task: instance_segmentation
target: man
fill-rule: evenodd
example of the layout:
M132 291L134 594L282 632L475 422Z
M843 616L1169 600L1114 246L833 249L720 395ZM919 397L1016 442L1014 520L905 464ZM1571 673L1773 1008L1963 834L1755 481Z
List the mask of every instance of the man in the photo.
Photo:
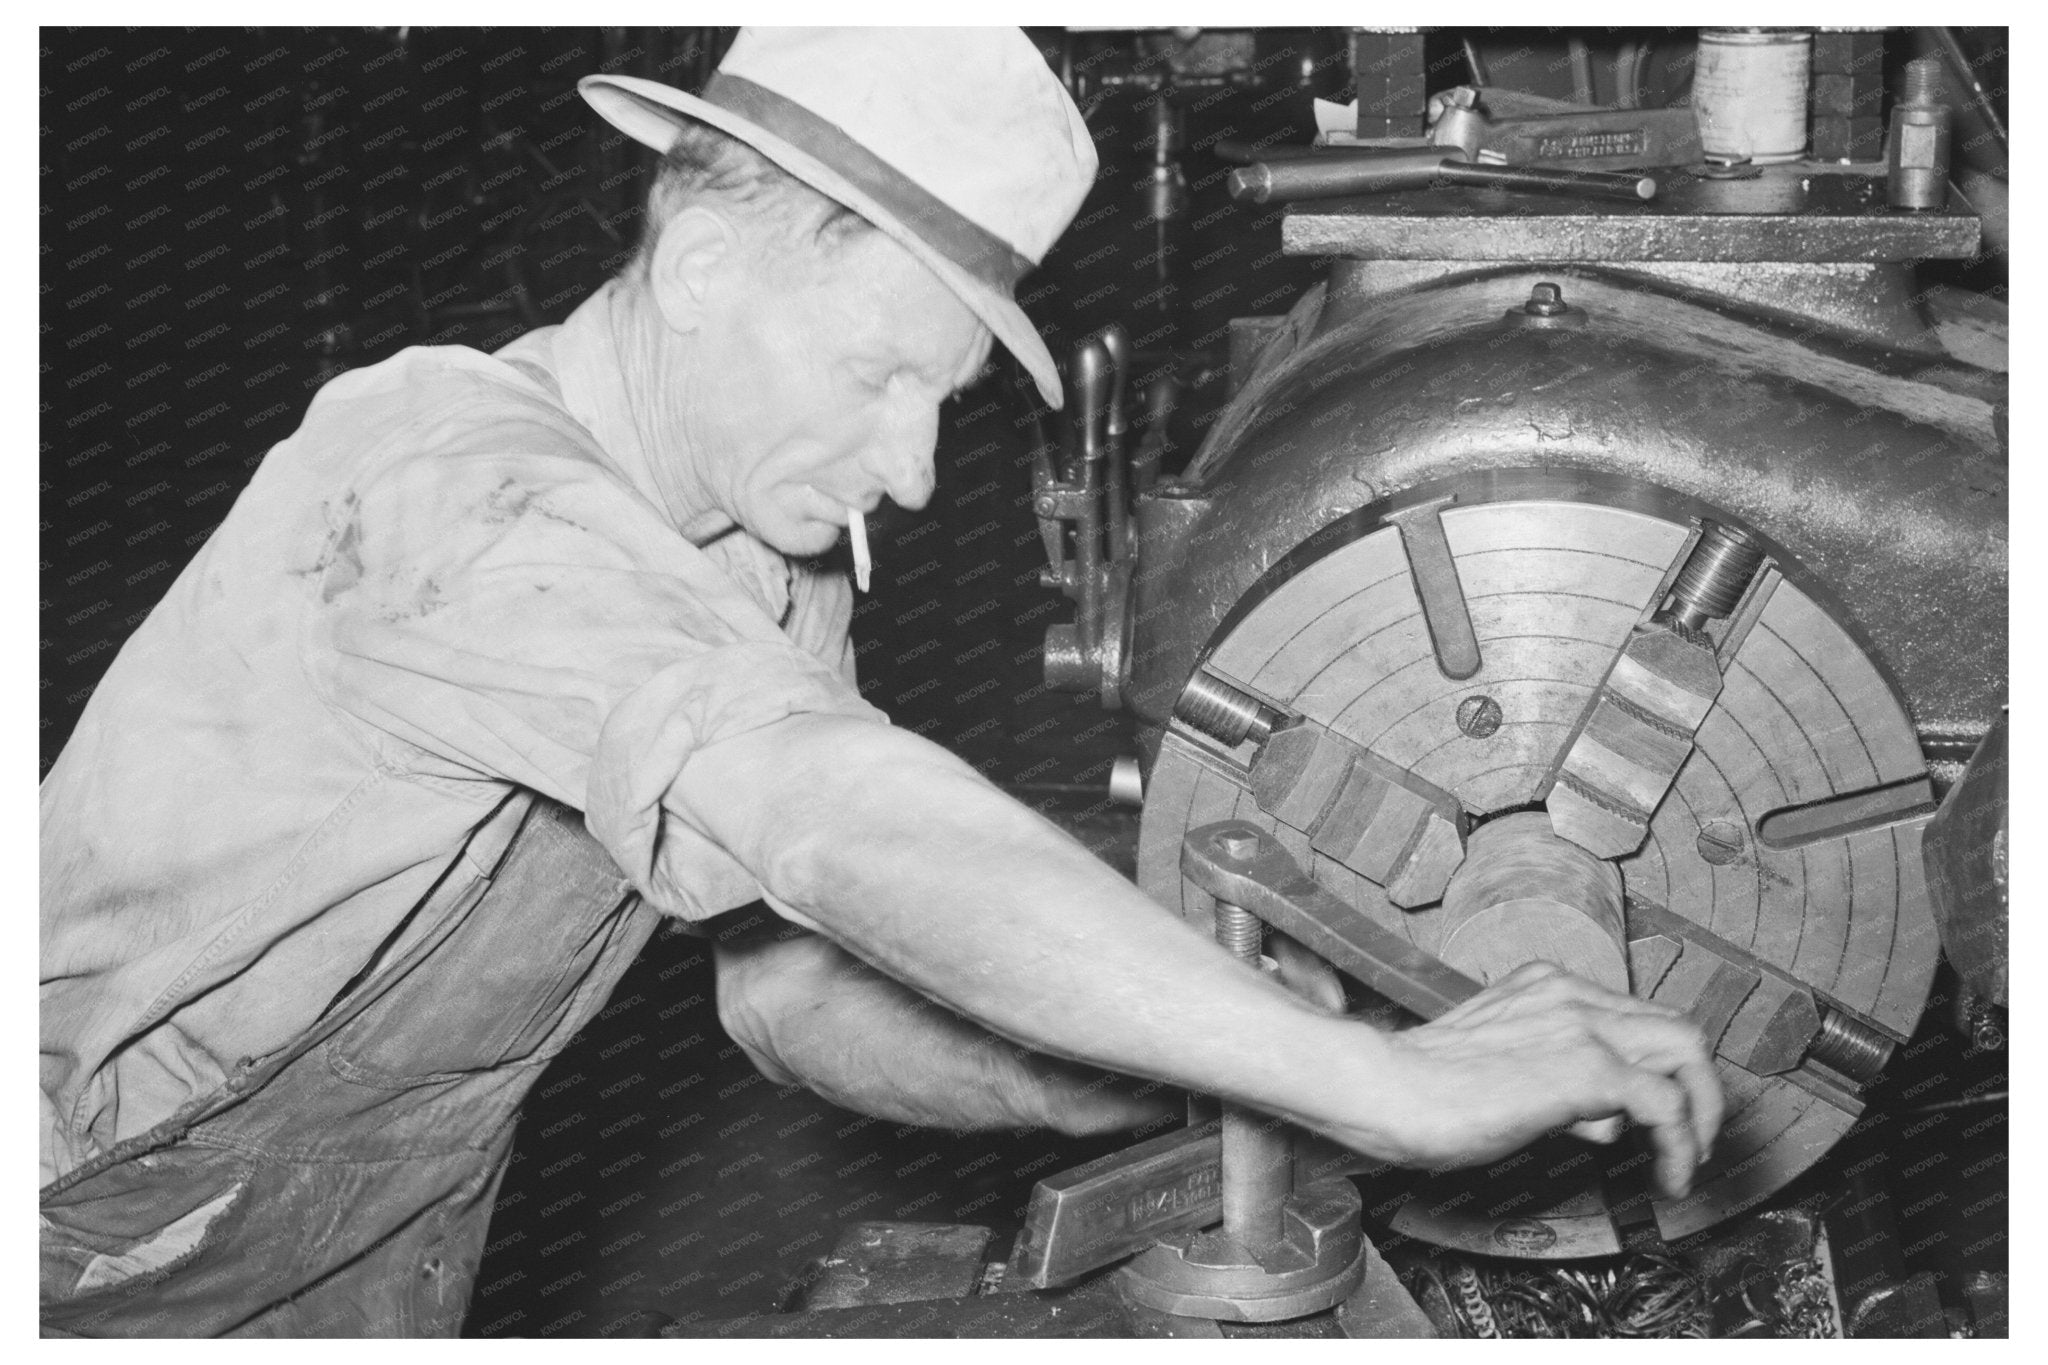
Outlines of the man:
M110 670L43 789L43 1286L45 1330L70 1333L449 1333L459 1326L520 1097L605 997L661 914L691 922L759 898L812 933L717 953L721 1017L764 1070L871 1113L934 1124L1045 1123L1078 1133L1138 1124L1157 1108L1101 1073L1155 1078L1260 1106L1377 1156L1421 1165L1481 1161L1573 1120L1626 1112L1651 1130L1665 1188L1678 1192L1718 1128L1721 1100L1697 1034L1665 1010L1532 966L1432 1025L1394 1036L1328 1015L1243 967L944 751L883 721L851 685L848 584L807 563L885 496L916 510L930 497L937 407L1004 343L1057 404L1057 372L1010 291L1076 213L1097 165L1079 114L1021 33L988 29L743 31L702 99L631 77L583 82L599 113L664 154L639 258L569 319L494 354L424 347L330 382Z

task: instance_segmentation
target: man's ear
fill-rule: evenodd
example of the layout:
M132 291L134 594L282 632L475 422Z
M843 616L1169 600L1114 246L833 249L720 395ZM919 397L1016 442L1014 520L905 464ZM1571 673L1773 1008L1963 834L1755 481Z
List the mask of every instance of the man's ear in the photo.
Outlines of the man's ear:
M740 247L737 231L726 217L711 209L693 205L674 215L662 229L650 264L649 280L653 296L669 328L682 335L699 327L715 285L737 263Z

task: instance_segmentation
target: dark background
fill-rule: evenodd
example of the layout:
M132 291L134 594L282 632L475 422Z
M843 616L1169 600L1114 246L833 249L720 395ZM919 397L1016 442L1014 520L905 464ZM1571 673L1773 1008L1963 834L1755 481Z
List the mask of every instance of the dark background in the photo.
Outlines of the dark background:
M40 760L47 771L114 653L221 519L267 449L294 430L313 390L334 374L420 343L494 347L570 312L631 250L652 155L595 117L573 91L577 76L605 69L698 88L731 30L48 30L41 34ZM1126 1141L1082 1142L1040 1134L965 1137L866 1121L761 1080L717 1027L706 943L664 931L533 1094L495 1221L469 1329L482 1335L621 1330L638 1308L715 1317L769 1309L846 1222L865 1218L984 1222L1006 1240L1034 1179ZM941 415L937 495L925 513L874 519L875 592L857 602L854 630L867 697L1129 867L1134 819L1102 795L1110 761L1132 747L1126 718L1042 685L1038 650L1047 624L1072 619L1072 604L1036 582L1043 555L1028 503L1033 445L1059 434L1009 363ZM1095 327L1120 320L1140 346L1140 368L1172 365L1189 384L1170 426L1169 471L1191 452L1221 400L1228 318L1284 312L1320 264L1279 257L1279 213L1228 202L1213 142L1312 133L1308 88L1285 87L1187 100L1186 204L1163 251L1145 205L1153 183L1149 102L1140 88L1113 89L1085 101L1104 169L1075 226L1018 293L1058 356ZM2004 1266L2004 1107L1911 1113L1915 1106L2003 1088L2003 1056L1965 1053L1938 1002L1877 1090L1866 1123L1786 1196L1834 1200L1863 1187L1891 1190L1912 1267ZM1259 51L1304 57L1321 94L1341 96L1340 33L1271 29ZM1567 96L1537 37L1518 34L1529 89ZM1650 68L1657 99L1683 93L1683 63L1668 55ZM1444 45L1431 88L1464 80L1454 48ZM1985 263L1963 281L1998 288L2003 263ZM2003 99L2003 54L1984 68ZM1032 31L1057 63L1060 33Z

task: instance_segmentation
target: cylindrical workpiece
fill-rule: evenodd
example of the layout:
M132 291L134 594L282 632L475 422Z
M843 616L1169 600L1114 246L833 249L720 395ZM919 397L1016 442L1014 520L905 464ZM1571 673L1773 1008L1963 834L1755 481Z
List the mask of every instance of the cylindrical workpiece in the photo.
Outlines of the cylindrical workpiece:
M1310 158L1256 163L1230 173L1225 186L1233 199L1257 203L1304 200L1428 187L1437 181L1446 158L1463 155L1455 148L1432 147L1416 150L1331 153Z
M1523 810L1480 825L1468 838L1466 857L1446 889L1440 920L1442 936L1435 955L1463 972L1489 984L1528 961L1547 960L1610 989L1628 991L1621 884L1618 869L1555 833L1546 812Z
M1702 28L1698 42L1692 98L1703 154L1710 158L1744 159L1759 164L1797 161L1807 147L1812 35L1809 31L1773 29Z
M1291 1138L1283 1122L1237 1104L1225 1104L1221 1126L1221 1195L1224 1233L1250 1251L1259 1252L1277 1243L1284 1235L1283 1203L1292 1190L1293 1158ZM1263 942L1263 922L1243 908L1219 902L1215 911L1217 942L1257 971Z

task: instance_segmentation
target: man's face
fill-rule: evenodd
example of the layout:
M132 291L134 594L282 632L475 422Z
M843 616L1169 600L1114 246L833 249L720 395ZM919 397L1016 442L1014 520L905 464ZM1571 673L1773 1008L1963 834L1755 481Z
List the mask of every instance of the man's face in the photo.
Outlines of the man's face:
M910 511L924 507L932 491L938 406L979 371L990 349L988 330L933 273L878 230L829 243L778 241L755 246L708 302L696 352L703 360L685 380L686 400L677 414L705 489L719 506L752 533L787 555L816 555L833 546L851 510L871 511L885 495Z

